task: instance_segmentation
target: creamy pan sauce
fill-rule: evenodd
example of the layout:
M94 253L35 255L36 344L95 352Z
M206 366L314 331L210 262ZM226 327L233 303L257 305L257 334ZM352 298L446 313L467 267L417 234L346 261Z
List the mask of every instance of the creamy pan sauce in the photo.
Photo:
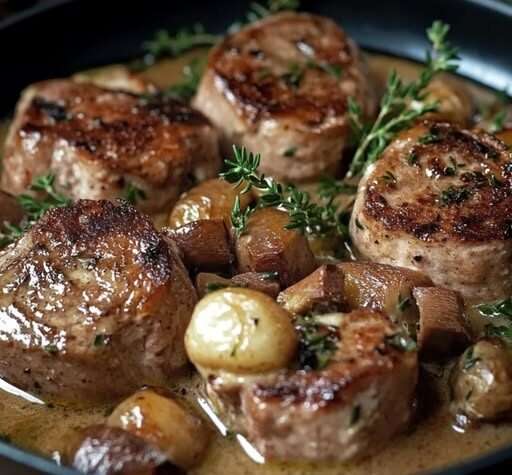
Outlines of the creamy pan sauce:
M202 464L189 473L211 475L231 473L272 475L277 474L330 474L363 475L376 474L380 475L411 474L442 467L471 458L512 443L512 423L486 424L463 431L453 429L453 419L447 408L448 396L445 391L449 370L433 367L420 379L424 388L420 388L420 417L409 432L395 439L385 448L372 457L361 461L343 465L337 464L257 464L247 456L234 438L222 436L217 432L213 435L209 450ZM63 405L58 402L34 403L0 388L0 436L23 448L49 456L58 462L65 458L67 448L77 429L103 421L115 405L103 406L77 406ZM182 68L195 55L204 54L200 52L192 55L185 55L177 60L163 61L144 72L144 76L154 82L157 86L164 87L180 79ZM412 78L417 72L419 66L406 61L379 55L369 55L368 60L375 77L382 85L390 70L394 68L403 78ZM199 408L197 402L200 391L200 382L198 377L192 374L174 383L172 389L176 396ZM494 94L461 79L455 78L469 88L478 103L486 105L494 100ZM0 143L4 142L8 122L0 123ZM475 330L479 330L481 326L477 316L471 316ZM158 226L162 221L159 215L155 220Z

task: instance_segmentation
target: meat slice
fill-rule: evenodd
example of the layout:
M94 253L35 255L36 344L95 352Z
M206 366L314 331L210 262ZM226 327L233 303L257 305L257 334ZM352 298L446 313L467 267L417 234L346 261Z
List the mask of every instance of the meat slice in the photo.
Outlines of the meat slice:
M211 51L206 72L202 79L194 103L222 132L224 145L238 144L262 155L260 171L285 181L306 181L319 177L336 168L349 141L351 130L347 113L347 97L353 97L362 107L364 112L373 113L375 103L366 69L356 45L331 19L308 14L287 12L271 16L252 24L229 36Z
M455 125L425 122L414 126L393 141L375 164L369 167L360 184L350 224L350 233L357 252L363 258L382 263L419 270L429 276L436 285L459 291L463 297L484 301L506 297L512 293L512 274L508 271L512 260L512 223L510 215L512 204L512 154L503 143L491 135L480 131L467 131Z
M15 198L7 193L0 191L0 247L2 247L2 232L9 232L9 225L18 225L22 220L24 216L24 210Z
M307 371L290 369L270 374L231 377L225 373L209 376L207 386L208 392L217 409L228 416L266 458L272 460L332 460L343 461L375 452L406 427L412 416L417 382L417 353L398 344L401 330L383 314L369 310L360 310L344 315L341 321L338 348L331 361L324 369Z
M460 354L471 342L470 332L464 318L464 302L458 293L449 289L436 287L418 287L413 290L413 295L419 310L419 321L418 342L420 354L429 359L441 358Z
M451 381L452 399L450 408L460 425L465 425L473 421L495 421L512 415L512 350L499 339L483 339L467 349L459 359L453 370Z
M50 173L55 174L57 189L74 199L112 199L125 196L129 187L141 189L146 199L139 199L137 205L147 212L159 211L175 201L188 183L190 174L201 180L216 174L220 165L216 132L204 116L185 105L174 100L137 95L127 92L104 89L91 83L80 83L70 80L53 80L32 85L23 93L7 138L1 183L3 188L13 194L20 194L28 189L35 177Z
M118 204L107 201L81 200L71 207L52 209L19 240L0 255L0 376L19 387L66 399L111 399L128 394L145 384L161 385L186 364L183 337L196 301L196 293L173 244L156 231L150 221L125 202Z

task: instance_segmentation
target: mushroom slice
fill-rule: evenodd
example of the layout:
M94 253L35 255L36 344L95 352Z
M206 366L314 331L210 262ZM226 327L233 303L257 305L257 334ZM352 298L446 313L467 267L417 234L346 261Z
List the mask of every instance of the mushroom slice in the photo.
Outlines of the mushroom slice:
M418 287L413 290L413 295L419 310L419 322L418 343L421 356L430 359L455 355L469 345L471 340L469 331L465 322L463 313L464 309L462 298L458 293L449 289L436 287Z
M176 475L183 474L182 471L168 462L165 453L136 436L118 428L101 425L96 425L87 428L82 432L80 441L77 447L72 449L71 462L74 468L85 474L100 475Z
M172 399L159 394L151 389L143 389L119 404L108 418L108 425L122 429L142 439L161 450L169 460L180 467L187 468L197 464L203 455L208 444L209 436L209 430L201 419Z
M262 208L253 213L249 219L246 231L236 241L236 253L238 260L238 269L240 273L251 272L277 272L282 286L286 287L293 284L311 273L316 267L316 261L310 249L306 238L296 230L285 228L289 223L289 218L286 213L272 208Z
M207 270L219 271L228 269L234 260L225 223L220 219L203 219L186 224L178 229L165 229L166 235L172 239L177 245L182 254L185 265L189 268Z
M404 268L368 262L345 262L337 265L343 272L345 277L344 294L348 305L352 308L366 307L382 311L403 324L413 336L416 332L416 327L418 320L418 311L412 295L412 290L416 287L427 287L433 285L431 280L419 272Z
M322 309L323 312L333 310L339 310L339 308L344 302L343 290L344 284L344 276L341 268L331 264L327 264L320 267L311 274L295 284L281 292L278 297L278 302L288 311L294 314L303 315L312 311Z

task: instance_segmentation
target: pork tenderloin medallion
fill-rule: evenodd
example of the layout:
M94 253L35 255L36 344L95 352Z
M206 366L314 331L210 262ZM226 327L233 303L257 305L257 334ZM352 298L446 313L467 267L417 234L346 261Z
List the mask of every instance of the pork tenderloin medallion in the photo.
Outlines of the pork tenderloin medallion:
M162 385L187 362L183 340L196 300L196 293L186 271L171 242L156 231L149 220L125 202L81 200L71 207L52 209L18 241L0 253L0 376L19 387L70 400L106 400L129 394L145 384Z
M37 176L50 173L55 175L57 189L73 199L113 199L125 196L128 187L135 186L145 194L145 199L138 200L138 207L147 212L156 212L174 203L189 181L191 175L200 180L216 175L220 165L217 133L202 114L177 101L150 96L139 96L129 92L108 90L93 84L68 80L51 80L30 86L23 94L7 137L1 184L4 189L13 194L25 192Z
M222 132L224 145L230 148L233 143L261 153L260 171L284 181L306 181L319 177L336 168L347 145L351 131L347 113L347 97L353 97L367 114L372 114L375 108L375 101L366 68L356 45L331 19L308 14L288 12L274 15L254 23L229 36L211 51L206 71L200 84L194 103Z
M505 145L493 136L481 131L464 130L455 125L423 122L400 134L388 147L377 162L368 168L360 183L350 225L350 233L357 253L362 257L376 262L418 270L428 275L437 286L447 287L460 292L464 298L483 301L506 297L512 293L512 216L512 155Z
M378 450L394 436L406 428L414 411L418 367L416 351L399 346L401 330L385 314L365 309L342 315L339 328L328 326L326 331L338 333L338 347L328 364L323 368L310 370L289 368L258 374L238 374L234 372L199 369L207 381L207 392L214 407L232 427L246 435L250 441L265 458L272 460L301 461L343 461L368 455Z

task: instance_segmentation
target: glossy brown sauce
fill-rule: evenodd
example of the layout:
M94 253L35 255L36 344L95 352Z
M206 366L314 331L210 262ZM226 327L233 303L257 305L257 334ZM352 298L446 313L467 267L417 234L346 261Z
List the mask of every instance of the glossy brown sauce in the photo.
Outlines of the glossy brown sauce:
M233 473L241 474L284 475L312 474L381 475L412 474L444 466L474 457L512 442L512 423L486 424L460 432L452 428L453 420L447 409L447 385L448 369L432 368L423 375L418 420L408 433L396 438L385 448L372 457L361 461L348 464L287 464L267 463L263 465L253 462L236 441L216 433L204 461L189 473L211 475ZM11 394L0 386L0 436L23 448L49 456L58 462L65 457L67 447L78 429L104 420L114 406L76 406L64 405L57 402L40 403L30 402L22 397ZM182 68L194 56L205 54L200 52L171 61L164 61L150 68L143 75L162 88L181 79ZM393 67L402 77L411 78L417 73L418 66L409 62L379 55L369 55L370 67L379 84L383 84L388 73ZM185 399L202 413L196 399L200 396L200 383L198 375L191 375L173 383L171 388L177 397ZM457 78L466 85L479 103L492 103L495 94ZM476 333L481 329L482 323L477 316L469 310L468 315ZM4 142L8 122L4 121L0 126L0 145ZM166 215L154 216L157 226L163 224Z

